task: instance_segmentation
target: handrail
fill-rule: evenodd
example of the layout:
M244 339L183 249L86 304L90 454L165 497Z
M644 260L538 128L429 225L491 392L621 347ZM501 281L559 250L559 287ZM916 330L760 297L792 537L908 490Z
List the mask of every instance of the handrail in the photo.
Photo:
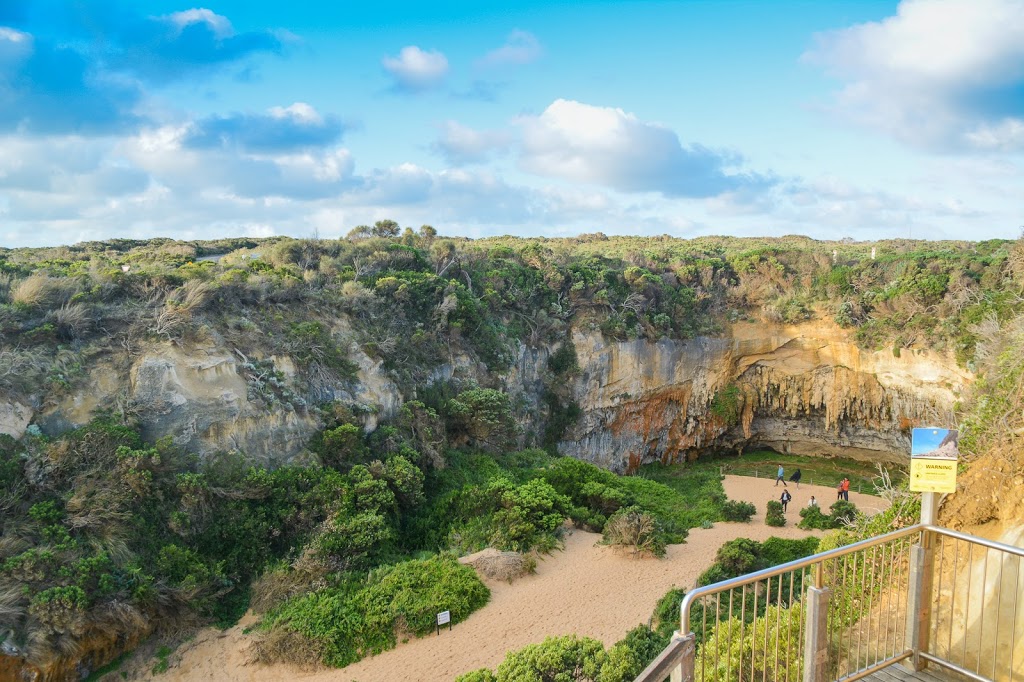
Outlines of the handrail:
M932 532L959 540L965 541L991 549L1008 553L1019 557L1024 558L1024 548L1006 544L967 534L941 527L932 525L921 525L916 527L918 527L925 531Z
M686 594L680 606L681 624L689 623L690 611L694 602L700 598L758 582L773 577L819 564L827 560L853 553L894 540L926 531L943 530L936 527L920 524L908 527L831 550L799 559L755 572L709 585L695 588ZM992 543L1000 549L1008 546ZM815 577L815 584L819 584L819 577Z
M672 672L678 668L686 655L693 656L693 638L673 637L669 644L640 674L637 679L661 681L670 676Z

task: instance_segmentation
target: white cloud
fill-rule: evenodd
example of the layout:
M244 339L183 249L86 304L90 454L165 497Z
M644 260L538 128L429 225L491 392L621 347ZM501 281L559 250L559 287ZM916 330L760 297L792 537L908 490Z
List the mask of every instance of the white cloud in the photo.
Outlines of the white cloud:
M535 36L529 32L516 29L510 33L504 45L489 52L479 61L480 65L486 67L508 65L520 65L532 62L539 58L543 53L543 49Z
M269 109L268 111L271 116L278 119L290 119L306 123L323 124L323 117L309 104L301 102L297 102L287 107L276 106Z
M478 162L486 161L493 153L506 151L512 139L508 132L501 131L475 130L450 119L441 125L441 136L433 145L433 149L440 154L453 165L461 165Z
M696 197L713 196L741 187L767 183L764 179L756 176L725 171L740 162L735 155L721 153L696 144L684 147L672 130L657 124L640 121L636 116L621 109L593 106L570 100L558 99L539 116L524 116L518 121L522 131L522 149L520 164L524 170L540 175L598 184L626 192L659 192L667 196Z
M194 8L188 10L176 12L169 15L165 18L176 27L179 32L192 24L206 24L214 34L220 37L226 37L234 34L233 28L227 17L219 15L208 9L202 8Z
M835 113L884 131L908 143L927 147L1001 149L1024 147L1024 109L1019 95L1024 85L1024 3L1019 0L904 0L893 17L815 36L817 45L803 56L806 61L822 64L846 83L836 96Z
M436 87L442 83L449 70L447 58L440 51L425 51L416 46L407 46L402 49L397 57L385 57L382 61L383 68L395 79L395 88L408 91L422 91Z

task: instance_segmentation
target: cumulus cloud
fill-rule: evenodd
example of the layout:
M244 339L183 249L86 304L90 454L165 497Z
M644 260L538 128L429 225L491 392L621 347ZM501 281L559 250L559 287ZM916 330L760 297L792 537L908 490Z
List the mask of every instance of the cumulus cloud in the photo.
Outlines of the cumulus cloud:
M382 65L386 72L393 77L395 90L410 92L418 92L434 88L442 84L449 69L448 59L439 51L425 51L416 46L407 46L402 48L397 57L385 57L382 61Z
M1024 4L1017 0L903 0L894 17L817 35L815 46L804 55L804 60L821 65L846 83L836 96L834 112L883 131L909 143L923 147L1007 150L1024 148L1024 27Z
M197 149L232 148L250 152L280 152L328 146L337 141L343 132L343 126L337 118L332 116L322 117L310 104L296 103L286 108L280 107L271 108L266 114L233 114L226 116L213 116L193 122L183 140L184 146Z
M434 151L440 154L451 164L457 166L486 161L494 154L506 151L511 141L511 136L503 131L475 130L452 120L441 123L441 135L432 147Z
M536 61L543 53L543 49L536 37L529 32L516 29L511 32L503 45L487 53L478 63L482 66L487 67L507 65L521 65Z
M520 162L522 169L535 174L603 185L623 192L659 192L667 196L684 197L706 197L743 187L769 185L769 180L749 173L729 172L742 161L738 156L713 150L696 144L683 146L675 133L666 127L641 121L634 115L617 108L598 107L559 98L539 116L522 117L519 122L522 132L522 147Z
M269 143L255 153L249 153L235 146L211 145L207 146L190 144L194 138L192 125L154 128L122 143L120 151L132 164L148 173L158 185L167 187L179 196L186 197L202 192L215 191L234 196L254 199L273 197L308 200L338 195L351 180L354 165L349 152L342 148L314 149L281 148Z

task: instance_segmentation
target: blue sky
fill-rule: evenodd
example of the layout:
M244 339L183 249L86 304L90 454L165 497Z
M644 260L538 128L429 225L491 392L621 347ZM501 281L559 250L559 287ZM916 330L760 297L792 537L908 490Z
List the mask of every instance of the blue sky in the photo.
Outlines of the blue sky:
M805 234L819 238L1016 238L1024 225L1024 0L588 2L291 3L229 0L192 5L169 1L1 0L0 5L0 246L48 245L114 237L342 236L355 226L388 217L412 228L427 223L450 235L670 234L676 236Z

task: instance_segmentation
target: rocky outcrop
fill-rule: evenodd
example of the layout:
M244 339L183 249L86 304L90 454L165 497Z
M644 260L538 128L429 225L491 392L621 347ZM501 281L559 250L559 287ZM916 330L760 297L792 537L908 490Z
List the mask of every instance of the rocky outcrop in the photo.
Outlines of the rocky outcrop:
M583 415L558 448L561 452L621 472L645 462L693 457L706 447L733 451L757 445L800 454L849 456L877 460L898 461L909 449L909 429L916 424L948 425L957 391L972 379L948 357L926 350L864 352L843 329L823 321L793 326L736 323L721 337L674 341L608 341L597 330L577 329L571 334L581 368L579 374L558 380L556 390L580 405ZM320 424L305 400L335 399L357 406L367 431L397 412L406 397L380 364L352 343L348 356L358 364L358 380L319 387L315 397L290 358L283 356L246 357L215 339L204 345L184 347L167 343L151 344L131 358L113 355L94 361L84 387L45 401L37 414L21 403L0 404L0 427L19 437L33 418L51 435L88 422L99 410L112 409L136 414L148 439L170 436L181 448L200 453L237 450L260 462L282 462L296 457ZM504 388L531 426L543 416L543 393L554 385L546 364L553 348L520 346L511 367L499 377L488 373L483 365L462 354L433 370L432 378ZM274 375L271 388L255 375L269 368ZM717 395L728 397L726 409L711 409ZM536 442L540 429L530 428L524 434L527 443ZM344 339L348 327L340 322L336 334Z
M619 471L632 469L642 463L694 457L701 448L739 449L756 445L799 454L836 455L883 461L898 461L909 453L909 428L922 424L952 424L952 409L959 390L972 379L969 373L958 368L953 359L928 350L906 349L897 356L891 351L863 351L844 330L827 322L788 326L740 323L733 326L728 337L688 340L608 342L596 333L576 332L573 337L582 370L571 389L584 413L570 440L560 443L559 451ZM731 403L718 410L710 410L717 393Z
M299 453L320 425L315 411L306 408L307 389L289 357L247 358L221 345L183 346L162 343L148 346L132 360L122 357L109 357L92 366L84 389L69 392L54 400L37 417L38 423L51 435L85 424L103 410L115 409L135 415L147 440L170 437L176 445L188 451L204 454L234 450L262 463L278 463L291 460ZM403 399L395 383L382 372L379 364L354 347L350 354L359 366L357 381L327 387L331 397L358 406L367 430L375 429L379 420L394 415ZM272 390L259 382L250 360L260 361L280 377ZM12 417L12 429L26 426ZM273 399L281 393L293 399Z

